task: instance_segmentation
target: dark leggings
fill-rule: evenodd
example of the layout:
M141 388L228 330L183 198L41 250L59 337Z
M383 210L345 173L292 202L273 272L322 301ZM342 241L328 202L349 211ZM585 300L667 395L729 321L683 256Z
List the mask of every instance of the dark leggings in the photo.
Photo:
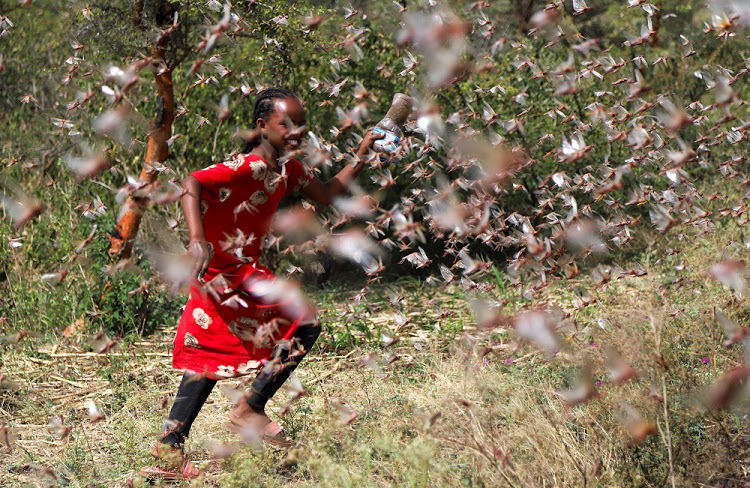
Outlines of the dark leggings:
M281 368L274 372L267 373L262 370L251 385L251 391L246 401L249 405L258 410L263 410L267 402L285 382L316 341L321 331L320 323L301 324L293 335L297 343L302 346L305 352L291 359L288 358L289 350L281 346L277 346L272 357L278 357L281 362ZM177 427L168 432L162 440L163 443L176 446L181 446L188 435L192 424L216 383L216 380L185 374L182 379L170 413L169 419L176 423Z

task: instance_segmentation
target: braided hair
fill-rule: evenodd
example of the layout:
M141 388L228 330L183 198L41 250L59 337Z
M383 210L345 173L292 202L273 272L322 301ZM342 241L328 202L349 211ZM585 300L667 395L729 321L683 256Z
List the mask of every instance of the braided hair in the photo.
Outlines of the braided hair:
M275 100L293 99L302 103L299 97L294 93L288 90L280 88L269 88L260 92L256 100L253 112L252 119L251 129L257 129L257 119L262 119L266 120L275 110ZM260 144L259 138L255 138L248 141L243 150L243 153L247 154Z

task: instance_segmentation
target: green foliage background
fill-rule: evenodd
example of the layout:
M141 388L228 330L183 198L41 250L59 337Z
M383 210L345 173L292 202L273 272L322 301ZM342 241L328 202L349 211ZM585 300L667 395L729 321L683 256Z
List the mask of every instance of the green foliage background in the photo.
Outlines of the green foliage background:
M550 38L524 36L516 2L491 2L482 13L494 26L490 37L482 35L481 19L467 2L452 2L455 13L470 23L470 48L464 55L472 64L491 63L491 68L439 89L426 89L420 81L425 67L418 67L413 75L401 76L402 59L410 47L396 44L399 15L393 2L237 2L231 10L248 25L237 37L221 40L211 53L233 72L223 79L205 62L202 76L217 79L197 86L198 77L188 71L200 54L195 47L222 15L223 6L215 2L176 2L163 13L147 1L140 29L132 23L133 1L98 2L38 1L23 9L10 0L0 2L0 10L15 22L0 46L5 62L0 85L0 125L4 127L1 154L3 186L21 190L49 206L39 219L19 231L12 230L8 218L0 224L3 241L23 237L23 249L11 250L5 245L0 251L3 293L0 312L8 330L26 328L47 333L85 315L90 328L116 332L143 331L175 321L184 298L171 296L157 284L147 294L127 295L151 275L147 261L137 261L144 275L101 273L110 263L107 235L115 224L119 207L112 192L140 171L149 124L155 113L155 86L150 72L139 72L140 81L122 99L133 106L128 128L135 141L129 144L96 135L91 123L111 106L101 91L109 66L125 66L147 56L154 39L179 10L179 28L168 46L167 62L173 65L176 100L186 113L175 120L174 133L182 136L174 142L163 181L178 181L192 171L218 161L242 144L231 137L235 129L248 126L254 96L242 96L242 83L252 90L277 84L300 93L307 105L310 130L336 143L342 151L356 144L356 134L376 122L388 106L392 92L403 91L435 101L445 118L454 113L482 113L484 101L504 120L514 119L525 107L524 130L501 134L510 144L525 147L538 162L518 177L496 202L506 212L530 213L537 206L533 188L555 171L573 172L588 166L595 174L603 163L623 164L631 155L625 144L610 145L602 128L593 128L585 136L594 149L574 167L563 167L553 154L559 144L553 140L537 143L546 134L566 134L570 129L548 114L561 103L547 77L532 80L530 70L516 69L513 63L523 56L547 70L567 60L572 39L597 38L615 59L643 55L650 61L665 55L669 61L644 71L647 85L653 89L644 98L652 103L659 94L672 94L687 103L697 100L710 106L713 97L691 73L710 63L737 72L742 68L746 45L737 39L723 40L700 32L711 17L700 1L662 1L658 5L670 15L662 20L659 46L621 47L627 33L637 33L646 16L639 8L628 9L622 1L600 2L581 17L572 17L570 5L564 5L560 26L566 37L550 46ZM115 164L94 180L75 180L61 161L66 154L79 152L87 145L107 151ZM40 275L60 271L79 243L88 236L94 222L81 217L81 207L97 195L108 208L98 219L94 242L70 268L66 279L54 289L41 281ZM140 237L147 242L157 237L174 253L185 236L184 224L171 234L162 232L167 218L182 220L178 204L150 208ZM633 71L628 66L618 75L580 80L577 93L561 102L584 123L588 108L602 90L621 91L611 85L615 76L629 76ZM335 140L329 132L338 124L336 107L346 110L356 104L351 88L358 81L373 95L369 102L370 119ZM693 176L712 177L720 160L748 155L746 147L724 145L714 148L705 163L685 168ZM665 189L665 180L657 175L651 167L624 177L623 188L609 196L621 202L638 183ZM414 184L405 176L381 195L384 210L396 205ZM345 25L352 22L352 29L364 29L358 44L365 56L359 59L344 47ZM214 106L229 92L232 117L225 123L216 122ZM310 86L313 78L329 83L347 82L338 98ZM575 196L596 212L607 213L611 204L580 193ZM682 34L701 46L696 57L680 58ZM516 249L497 250L473 243L473 250L499 261ZM52 118L69 119L82 134L76 138L52 125ZM325 20L317 31L306 32L304 17L321 14ZM66 105L90 90L94 95L84 107L67 111ZM67 84L62 84L74 55L78 66ZM733 86L742 99L749 93L744 79ZM512 101L522 90L528 90L526 107ZM481 133L487 132L479 116L468 122ZM444 148L429 155L441 165L446 155ZM198 128L196 114L208 117L212 124ZM442 239L435 238L424 247L442 250ZM359 180L367 190L375 190L366 173ZM506 39L505 47L492 53L491 44ZM348 7L361 12L350 20L344 19ZM324 180L339 167L321 167ZM412 11L423 7L421 2L403 2ZM738 120L747 115L745 106L735 108ZM71 50L71 41L84 45L79 51ZM92 21L82 15L85 7L91 9ZM422 188L434 184L433 180L417 182ZM532 2L533 12L544 7L540 2ZM34 96L31 104L21 101L27 95Z

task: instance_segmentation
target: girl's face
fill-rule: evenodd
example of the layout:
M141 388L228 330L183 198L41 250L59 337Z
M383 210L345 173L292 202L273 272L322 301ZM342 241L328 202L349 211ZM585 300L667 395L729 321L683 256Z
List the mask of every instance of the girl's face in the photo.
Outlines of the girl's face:
M280 155L292 150L299 148L300 142L304 132L299 128L305 125L306 121L306 116L305 111L300 102L293 98L275 99L275 111L266 119L258 119L257 126L262 130L263 136Z

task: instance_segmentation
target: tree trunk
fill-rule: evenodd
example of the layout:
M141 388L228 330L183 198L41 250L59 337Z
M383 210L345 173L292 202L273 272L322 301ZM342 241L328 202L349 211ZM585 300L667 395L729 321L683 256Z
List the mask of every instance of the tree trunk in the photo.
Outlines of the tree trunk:
M168 68L162 72L156 72L155 79L158 93L156 115L149 134L147 151L140 177L143 182L154 183L158 177L158 172L154 170L154 163L165 163L169 152L167 141L171 136L174 114L174 96L172 78L172 69ZM124 204L126 209L116 226L110 238L111 244L109 254L124 260L130 257L140 224L142 216L148 206L149 198L129 196ZM164 47L156 46L152 52L154 62L164 66Z
M658 47L659 41L659 32L662 14L662 3L658 2L656 5L658 10L654 16L653 21L652 27L653 31L652 40L652 47Z
M524 36L528 36L529 26L529 21L534 11L534 0L515 0L515 10L518 22L519 32Z

